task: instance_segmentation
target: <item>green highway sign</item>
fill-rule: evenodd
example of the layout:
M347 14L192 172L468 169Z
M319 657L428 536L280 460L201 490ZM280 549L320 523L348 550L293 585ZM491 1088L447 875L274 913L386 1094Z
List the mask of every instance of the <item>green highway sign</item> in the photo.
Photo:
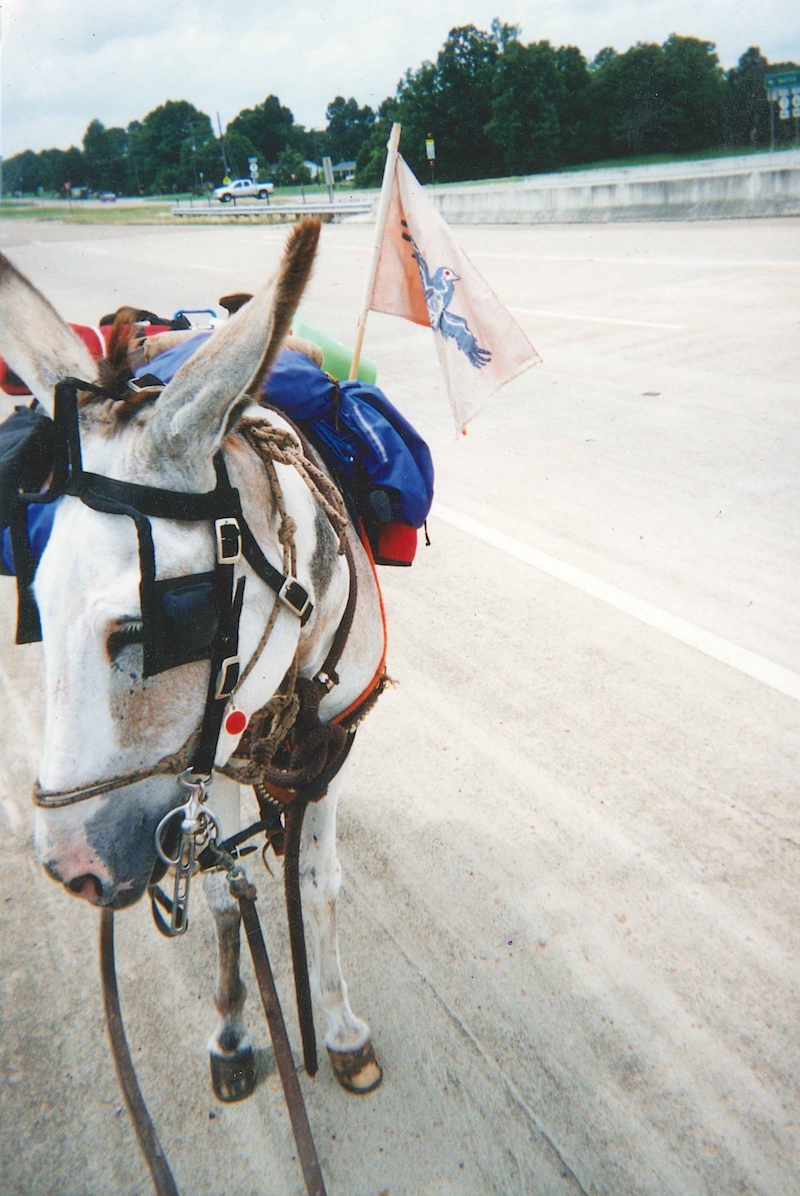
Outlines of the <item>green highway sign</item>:
M766 89L770 89L784 87L800 86L800 69L791 69L764 75L764 85Z
M793 118L798 121L798 139L800 143L800 69L788 69L764 75L764 83L770 105L777 104L777 112L779 120L788 120Z

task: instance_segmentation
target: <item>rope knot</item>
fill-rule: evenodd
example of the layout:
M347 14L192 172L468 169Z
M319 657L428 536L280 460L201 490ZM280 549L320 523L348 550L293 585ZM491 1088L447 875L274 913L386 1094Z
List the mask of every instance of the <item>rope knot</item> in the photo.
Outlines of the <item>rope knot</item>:
M285 693L276 693L259 713L258 727L254 729L251 745L251 758L259 765L270 764L276 752L294 725L300 708L300 701L293 689ZM271 721L269 732L265 730L267 720Z
M293 545L295 535L297 531L297 525L295 520L287 514L281 521L278 531L278 538L280 543L285 547Z

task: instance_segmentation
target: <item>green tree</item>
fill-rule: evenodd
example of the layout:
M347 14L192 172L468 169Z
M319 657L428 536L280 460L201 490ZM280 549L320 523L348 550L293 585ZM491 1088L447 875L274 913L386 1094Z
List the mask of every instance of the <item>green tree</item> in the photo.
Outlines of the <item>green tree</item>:
M515 40L510 40L496 63L493 79L494 95L491 106L492 116L484 131L502 160L503 172L509 174L526 174L551 169L561 162L560 111L564 86L558 68L556 54L549 42L544 41L526 46Z
M377 117L369 139L362 144L356 160L355 182L357 187L372 187L381 185L387 152L386 148L391 130L392 123L397 117L399 104L395 97L387 97L379 106Z
M25 150L5 160L3 164L3 189L9 193L17 191L24 193L34 193L37 187L42 184L42 176L41 165L38 157L32 150Z
M726 140L733 145L763 145L770 143L770 120L769 103L764 85L764 78L769 68L768 60L762 55L758 47L750 47L740 58L737 65L727 73L727 99L725 117Z
M503 158L485 131L492 118L493 83L494 69L501 51L495 36L468 25L452 29L434 64L426 62L415 72L408 72L398 88L398 119L404 124L404 155L418 175L426 174L425 139L428 134L433 135L436 143L436 177L444 181L492 176L502 169ZM509 27L502 26L498 30L504 34Z
M577 163L591 158L594 121L590 96L591 76L588 64L580 50L572 46L558 48L555 52L556 66L561 82L561 90L559 102L559 117L561 158L564 163Z
M661 148L673 152L683 152L715 147L722 143L724 111L726 92L725 78L713 43L694 38L681 37L673 33L662 46L662 55L660 93L664 142Z
M274 182L280 186L288 186L294 184L306 184L311 181L309 172L299 151L287 147L279 155L274 175Z
M216 145L210 118L186 101L168 101L145 116L138 129L129 128L130 147L135 157L141 191L159 193L192 188L194 184L194 159L191 146L195 145L194 155L206 153Z
M663 137L659 98L661 49L659 45L639 43L623 54L605 55L593 76L592 90L598 106L598 113L604 117L601 138L609 154L615 156L650 153L662 147Z
M725 93L725 80L712 43L673 35L662 46L639 43L622 55L606 50L595 60L589 97L598 123L596 138L603 154L618 155L689 151L713 147L721 143Z
M121 193L125 188L127 171L125 159L127 151L127 131L120 128L107 129L99 120L93 119L87 128L83 140L83 151L87 186L95 190L108 189Z
M282 105L277 97L271 94L260 104L251 109L242 110L227 126L226 138L235 133L248 138L257 153L261 154L265 163L275 164L282 150L290 146L301 152L304 148L302 127L295 125L293 115L290 109Z
M370 106L359 107L353 96L346 100L341 96L337 96L328 106L326 112L327 125L324 136L324 151L335 162L356 159L363 144L369 140L377 117Z

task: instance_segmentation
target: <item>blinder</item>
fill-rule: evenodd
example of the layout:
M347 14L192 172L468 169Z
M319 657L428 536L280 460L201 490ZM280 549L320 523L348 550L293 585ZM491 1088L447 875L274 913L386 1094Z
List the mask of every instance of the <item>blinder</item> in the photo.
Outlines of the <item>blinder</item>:
M155 580L151 588L151 609L143 614L144 671L147 677L178 666L210 658L214 642L219 628L220 615L215 592L214 573L201 573L173 579Z

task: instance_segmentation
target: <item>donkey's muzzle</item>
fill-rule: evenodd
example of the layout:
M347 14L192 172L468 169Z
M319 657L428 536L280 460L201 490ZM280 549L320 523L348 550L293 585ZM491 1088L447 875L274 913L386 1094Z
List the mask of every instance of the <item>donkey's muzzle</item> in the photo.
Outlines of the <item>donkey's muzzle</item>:
M114 905L115 897L114 885L108 880L103 880L94 873L86 872L66 878L62 869L61 861L54 859L42 860L43 869L51 878L64 886L70 893L83 899L96 906Z
M80 806L50 811L37 810L35 839L39 860L47 872L66 887L68 891L93 905L121 910L135 903L145 892L158 859L155 844L155 832L165 815L181 800L173 777L158 777L142 781Z

